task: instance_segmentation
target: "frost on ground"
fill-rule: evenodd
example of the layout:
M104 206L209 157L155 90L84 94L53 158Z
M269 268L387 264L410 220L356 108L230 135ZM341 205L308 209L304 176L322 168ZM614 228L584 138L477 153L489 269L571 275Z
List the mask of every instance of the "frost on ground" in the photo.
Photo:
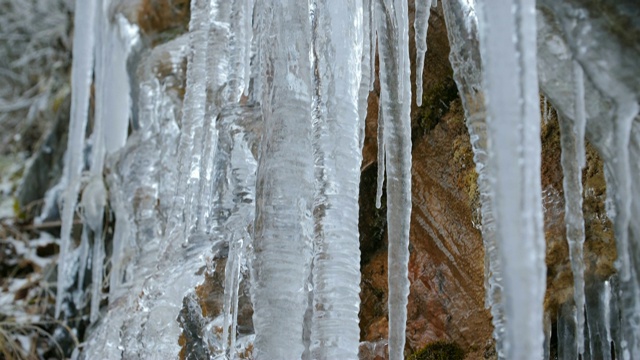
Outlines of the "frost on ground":
M42 201L32 201L34 196L46 189L23 189L22 177L29 177L27 184L34 184L56 174L55 166L42 166L44 158L57 156L56 150L42 145L55 144L56 124L67 122L69 108L65 105L70 93L68 79L71 62L71 28L73 5L70 0L30 0L22 1L0 0L0 302L0 357L7 359L20 359L46 357L60 358L65 356L62 349L72 347L75 336L68 326L54 319L52 311L56 284L55 263L59 241L51 234L39 231L51 225L55 228L58 224L33 225L33 217L39 210ZM35 160L34 154L40 154L41 160Z

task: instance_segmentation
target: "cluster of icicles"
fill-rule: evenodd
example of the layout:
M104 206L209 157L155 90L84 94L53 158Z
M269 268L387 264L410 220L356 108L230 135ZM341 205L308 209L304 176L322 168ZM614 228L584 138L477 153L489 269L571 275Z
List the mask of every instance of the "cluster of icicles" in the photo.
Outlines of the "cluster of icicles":
M403 359L407 314L411 171L409 24L407 0L281 0L192 0L189 33L154 48L146 49L135 26L117 11L117 1L76 0L72 107L68 149L62 184L62 223L56 315L70 317L90 303L91 334L79 353L86 358L175 358L181 350L177 339L184 334L188 358L233 358L251 342L255 359L356 359L359 351L360 259L358 225L358 198L367 98L373 87L376 55L379 59L380 84L378 207L386 174L389 257L389 359ZM536 0L448 0L441 2L451 45L451 61L464 106L478 172L486 262L487 306L491 306L498 357L509 359L548 359L552 324L543 308L546 275L540 176L540 131L539 84L561 115L566 222L575 287L575 303L563 309L558 321L559 347L563 358L611 358L611 342L621 359L640 358L638 265L638 185L630 180L638 173L637 141L629 135L639 108L635 96L611 77L595 75L586 51L573 55L575 39L547 40L551 20L557 28L576 25L561 17L536 16ZM614 200L620 276L603 284L585 313L581 169L585 166L584 131L594 121L609 121L612 137L595 141L607 163L609 196ZM225 260L221 314L213 321L205 319L194 289ZM420 104L429 14L438 1L416 0L417 99ZM254 313L251 335L238 328L239 298L247 280ZM84 223L79 247L71 244L72 219L79 204ZM603 108L586 108L585 98L607 95L611 117L602 118ZM92 135L85 140L91 84L96 88ZM553 63L558 75L538 74L538 62ZM551 1L538 1L557 14L569 11ZM104 231L105 217L115 221L114 233ZM181 75L187 78L184 98L179 92Z

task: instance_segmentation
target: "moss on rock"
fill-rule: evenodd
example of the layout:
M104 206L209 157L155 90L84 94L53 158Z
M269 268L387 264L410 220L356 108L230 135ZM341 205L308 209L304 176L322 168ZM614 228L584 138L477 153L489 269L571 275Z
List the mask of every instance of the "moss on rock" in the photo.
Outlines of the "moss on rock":
M465 354L460 346L453 342L441 341L437 341L428 344L422 349L412 355L407 359L412 360L464 360Z

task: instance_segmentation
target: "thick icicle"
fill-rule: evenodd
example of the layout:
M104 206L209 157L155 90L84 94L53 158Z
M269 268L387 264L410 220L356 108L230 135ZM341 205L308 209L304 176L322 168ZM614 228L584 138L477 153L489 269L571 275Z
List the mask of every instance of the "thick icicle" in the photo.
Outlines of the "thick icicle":
M409 252L409 229L411 213L411 136L410 117L411 93L408 36L408 17L407 2L400 0L390 1L380 0L378 10L380 26L378 33L380 64L381 104L385 124L384 135L385 141L387 184L387 219L389 239L388 263L389 269L389 355L392 360L403 358L407 312L407 299L409 292L408 270Z
M502 0L497 2L479 1L476 7L480 14L479 19L487 112L489 136L492 146L492 188L497 240L504 277L504 289L506 316L506 331L505 356L509 359L538 359L543 357L543 301L545 290L545 245L542 224L542 211L540 173L540 123L538 83L536 64L536 37L535 0Z
M563 182L565 205L565 219L567 240L569 247L569 252L574 281L574 300L576 308L576 337L578 353L582 354L584 350L584 327L585 323L584 310L585 305L584 286L584 267L583 246L585 238L584 220L582 209L582 167L579 160L584 157L584 141L578 141L579 122L574 122L567 118L562 117L559 119L562 151L561 156L561 163L564 177Z
M430 13L432 5L432 0L416 0L415 5L416 9L415 13L414 26L415 32L416 54L415 72L416 74L416 102L418 106L422 106L423 88L423 74L425 57L427 49L427 35Z
M362 0L352 0L329 3L325 0L316 0L312 36L314 79L313 144L316 179L314 209L315 230L313 272L313 311L310 348L312 359L358 359L359 342L360 264L356 260L360 258L358 222L359 212L358 200L361 164L359 98L361 80L362 42Z
M308 279L313 231L312 218L313 190L313 162L311 140L311 124L309 113L311 106L311 72L309 54L310 33L309 10L307 3L291 0L275 2L261 0L262 35L260 46L261 57L262 99L264 126L258 169L256 192L256 216L255 227L252 296L254 300L255 354L258 359L289 359L300 358L304 350L302 339L303 320L308 300L305 285Z
M485 107L482 88L482 78L483 74L478 39L478 34L476 18L473 8L469 6L466 0L457 0L442 2L451 51L449 58L454 71L454 76L462 101L465 112L466 124L468 129L478 176L477 182L479 192L481 216L481 229L485 252L485 306L491 308L492 320L494 327L493 337L496 341L496 351L500 359L505 358L504 350L505 330L504 304L502 291L503 285L501 265L496 239L493 205L491 201L491 159L488 139Z
M95 39L94 28L97 4L95 0L76 0L74 23L75 30L74 35L72 69L72 100L67 152L62 181L66 183L66 191L63 196L63 202L60 252L58 262L57 293L56 297L55 316L59 317L62 310L62 304L65 298L65 293L70 285L69 281L72 275L68 271L68 256L71 244L71 231L80 184L80 177L84 163L83 154L89 105L90 88L92 81Z

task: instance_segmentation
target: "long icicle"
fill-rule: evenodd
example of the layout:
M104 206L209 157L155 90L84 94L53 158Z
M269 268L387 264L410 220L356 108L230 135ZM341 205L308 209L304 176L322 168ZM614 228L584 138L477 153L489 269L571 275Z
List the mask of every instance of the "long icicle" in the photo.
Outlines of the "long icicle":
M408 51L408 17L407 2L400 0L380 0L378 12L380 16L380 29L378 33L380 63L381 105L385 123L384 135L385 139L387 184L387 214L389 250L388 254L389 296L389 358L394 360L403 358L407 315L407 306L409 290L408 270L409 254L409 230L411 214L411 137L410 114L411 97L410 70Z
M362 39L362 0L348 0L330 3L326 0L316 0L312 37L315 95L313 117L313 142L316 179L314 207L315 230L313 270L313 311L310 348L312 359L357 359L360 333L358 322L360 282L360 257L358 224L359 210L358 201L361 159L360 138L359 90L361 81Z
M168 244L174 241L186 241L186 225L190 221L191 207L191 199L188 190L196 185L199 178L199 171L192 175L193 150L195 138L203 133L197 133L195 129L202 126L205 114L207 75L207 52L211 10L211 0L193 0L191 4L191 16L189 26L189 43L190 48L187 67L187 81L181 119L181 129L178 147L178 164L179 168L177 184L175 194L167 225L166 238L162 248L167 248Z
M71 232L80 184L80 177L83 167L83 155L88 114L90 90L93 72L94 58L95 35L94 31L97 5L95 0L76 0L74 23L75 30L74 34L72 68L72 99L67 154L63 176L67 186L63 199L60 254L58 260L57 292L56 296L55 317L59 317L69 284L67 280L70 276L68 266L71 241Z
M506 332L505 355L507 359L540 359L543 355L543 300L546 286L545 247L542 214L540 163L541 159L540 121L538 81L536 63L536 25L534 0L500 0L495 2L486 0L477 2L481 38L480 44L483 64L489 135L492 146L493 180L492 187L498 245L504 277L504 303L506 311Z
M311 140L311 124L309 113L311 106L311 72L309 54L310 32L308 3L291 0L272 2L268 0L261 0L262 32L266 34L260 40L262 89L261 100L264 119L264 128L257 173L256 202L252 296L254 300L255 354L257 358L272 359L289 359L300 358L304 350L302 338L304 317L308 302L307 293L304 289L309 276L313 230L312 215L313 193L313 162Z
M584 326L585 322L584 311L585 302L584 287L584 269L583 246L585 237L584 222L582 207L582 168L579 162L580 153L584 153L584 148L580 149L578 138L577 124L566 118L559 118L561 138L561 162L564 176L563 183L565 206L565 219L567 240L569 247L569 254L574 280L574 300L576 308L576 342L575 346L579 354L584 353Z
M582 69L578 62L574 60L573 65L575 103L574 120L563 117L559 119L560 127L562 152L561 161L564 176L563 183L565 206L565 220L567 240L569 247L569 254L574 281L574 302L577 309L576 314L576 347L579 354L584 353L585 299L584 267L583 246L585 239L584 219L582 209L582 170L586 163L585 158L584 136L586 123L584 92L584 81Z
M496 351L499 359L504 359L505 321L502 288L502 273L496 239L496 232L494 218L494 211L492 203L490 177L491 158L487 131L486 110L482 93L482 80L483 72L478 41L478 31L473 8L469 6L466 0L453 0L442 3L451 52L449 58L454 71L454 76L462 101L465 112L466 124L468 129L478 176L477 182L479 194L481 215L481 229L485 253L485 306L491 309L492 321L494 327L493 336L496 342Z

